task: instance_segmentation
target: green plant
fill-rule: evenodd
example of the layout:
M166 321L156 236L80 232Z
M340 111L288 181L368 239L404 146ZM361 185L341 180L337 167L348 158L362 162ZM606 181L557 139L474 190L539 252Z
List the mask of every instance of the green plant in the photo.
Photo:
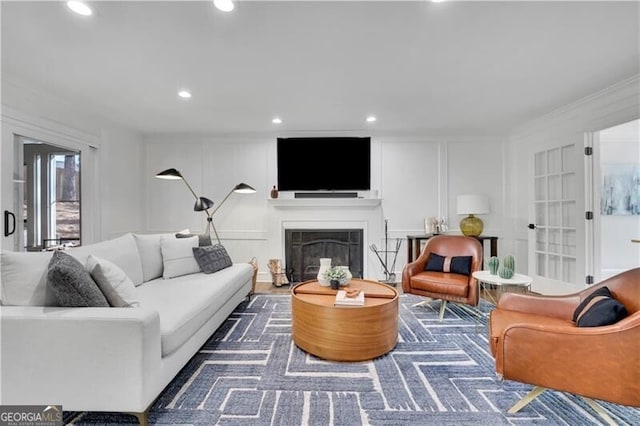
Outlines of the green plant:
M503 266L499 268L498 273L499 276L504 279L508 279L512 278L514 274L514 270L510 268Z
M498 271L499 265L499 258L495 256L489 257L488 264L490 272L491 275L496 275Z
M338 266L333 266L327 270L324 275L324 277L327 281L331 281L335 280L339 281L344 280L347 278L347 272L342 268Z
M504 267L512 270L513 271L515 271L515 261L513 256L512 255L508 255L503 258L503 265Z

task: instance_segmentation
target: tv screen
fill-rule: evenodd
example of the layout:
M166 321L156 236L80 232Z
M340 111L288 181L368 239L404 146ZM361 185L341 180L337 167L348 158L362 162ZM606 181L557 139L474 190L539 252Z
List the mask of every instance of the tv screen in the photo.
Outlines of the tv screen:
M370 190L371 153L370 142L370 137L312 137L308 138L277 138L277 177L278 189L282 191L313 191Z

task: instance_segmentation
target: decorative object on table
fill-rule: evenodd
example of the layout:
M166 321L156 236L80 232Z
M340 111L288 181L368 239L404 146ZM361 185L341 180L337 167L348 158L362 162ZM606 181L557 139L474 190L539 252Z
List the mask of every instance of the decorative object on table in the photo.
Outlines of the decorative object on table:
M272 278L272 284L277 287L281 287L282 285L289 284L289 281L286 275L282 270L282 265L280 259L270 259L268 262L268 268L271 274Z
M501 278L508 279L512 278L515 272L515 261L513 255L508 255L503 258L502 266L498 270L498 274Z
M347 273L348 269L346 270L341 266L332 266L325 271L324 275L324 279L329 282L332 288L337 289L338 287L333 288L336 281L338 286L347 284L349 280Z
M322 286L329 286L330 282L325 278L325 274L331 267L331 258L320 258L320 266L318 271L317 278L318 283Z
M340 285L347 285L349 282L353 277L353 276L348 266L337 266L337 268L339 268L345 271L346 277L346 278L340 281Z
M270 192L270 195L272 199L277 199L279 194L277 189L275 185L274 185Z
M365 304L364 292L358 291L358 293L353 296L348 296L346 290L339 290L336 295L336 298L334 304L336 305L357 306L361 306Z
M465 214L469 215L460 221L460 231L466 236L471 236L476 237L482 234L483 228L483 223L481 219L475 216L478 214L488 214L490 211L488 197L483 195L471 194L459 195L457 198L457 214L461 215Z
M499 266L499 258L496 256L491 256L488 261L489 270L492 275L497 275Z
M389 220L385 219L385 246L384 250L378 250L375 244L371 244L369 247L376 255L380 262L384 270L385 276L385 280L380 280L380 281L390 285L395 286L395 280L396 276L395 272L395 268L397 257L402 242L401 238L396 240L395 250L388 250L388 221ZM388 268L388 258L389 254L393 254L393 260L390 268ZM382 258L381 253L384 254L384 259Z
M425 220L425 234L433 234L435 235L443 233L447 231L448 227L446 218L442 217L430 217Z
M361 291L360 289L352 288L348 288L344 290L347 297L350 298L356 297Z
M331 288L335 290L338 290L340 286L340 282L339 281L334 279L335 280L331 280L330 283Z

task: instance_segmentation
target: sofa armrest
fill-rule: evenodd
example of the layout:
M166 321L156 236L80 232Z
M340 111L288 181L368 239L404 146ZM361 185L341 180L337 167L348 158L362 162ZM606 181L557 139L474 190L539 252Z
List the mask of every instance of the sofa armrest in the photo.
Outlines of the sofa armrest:
M573 314L580 301L579 295L555 296L531 295L532 294L512 293L509 292L502 295L496 308L551 317L571 321L573 317Z
M146 308L75 308L4 306L0 308L1 369L2 387L0 391L0 403L5 404L62 404L65 410L102 411L127 411L140 412L145 410L155 396L151 393L154 371L161 369L160 321L157 311Z

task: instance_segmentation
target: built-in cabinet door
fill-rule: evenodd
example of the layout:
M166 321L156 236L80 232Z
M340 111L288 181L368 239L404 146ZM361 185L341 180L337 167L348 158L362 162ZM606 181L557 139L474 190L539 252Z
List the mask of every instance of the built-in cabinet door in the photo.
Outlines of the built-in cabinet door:
M533 180L529 230L529 273L533 275L538 289L550 294L559 294L571 292L582 287L585 279L584 264L584 175L583 166L584 144L581 136L576 135L573 139L548 146L533 149L532 162Z

